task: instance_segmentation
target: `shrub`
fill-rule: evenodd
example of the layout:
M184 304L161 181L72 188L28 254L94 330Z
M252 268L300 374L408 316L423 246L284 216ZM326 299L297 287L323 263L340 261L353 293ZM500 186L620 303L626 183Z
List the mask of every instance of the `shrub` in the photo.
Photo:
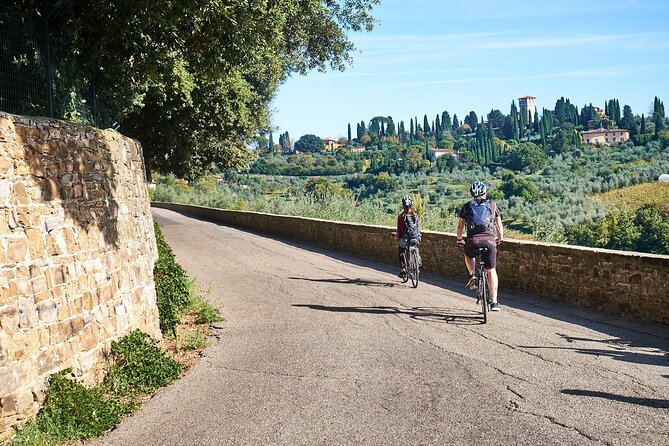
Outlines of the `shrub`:
M154 226L159 257L154 268L154 278L156 287L157 299L157 303L160 320L160 327L163 334L167 334L176 335L175 329L179 322L179 311L189 305L190 301L190 287L191 283L188 278L185 271L176 261L171 249L164 239L161 231L159 225L154 223Z

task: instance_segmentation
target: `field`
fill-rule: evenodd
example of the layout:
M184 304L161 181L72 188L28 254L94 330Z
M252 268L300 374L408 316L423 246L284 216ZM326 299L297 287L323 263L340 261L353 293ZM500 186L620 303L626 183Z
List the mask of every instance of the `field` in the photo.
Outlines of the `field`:
M656 204L665 205L669 204L669 182L657 182L634 185L613 190L600 194L596 194L593 198L602 202L607 206L620 207L624 208L629 211L635 211L645 204Z

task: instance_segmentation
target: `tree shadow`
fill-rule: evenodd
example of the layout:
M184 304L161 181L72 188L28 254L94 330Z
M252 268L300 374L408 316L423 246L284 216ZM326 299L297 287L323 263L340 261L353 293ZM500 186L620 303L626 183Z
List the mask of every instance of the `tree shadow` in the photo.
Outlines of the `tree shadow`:
M442 323L447 323L457 325L478 325L483 324L482 315L475 311L460 310L432 307L420 307L404 308L388 306L329 306L314 304L293 304L292 307L307 308L314 310L325 311L340 313L356 313L380 315L394 315L407 316L412 319Z
M632 397L604 392L575 389L564 389L560 392L566 395L581 396L606 399L608 400L621 402L653 408L669 409L669 400L665 399L660 399L637 397Z
M393 287L399 284L395 283L369 280L358 278L353 279L345 278L326 278L320 279L301 277L288 277L288 279L295 280L301 280L305 281L318 282L340 284L348 284L365 286L376 287Z
M569 343L587 342L588 343L597 343L605 345L607 349L568 347L561 347L549 346L545 347L537 346L519 346L523 348L536 349L571 350L583 354L589 355L610 357L621 361L645 365L652 365L669 367L669 354L666 348L650 347L650 352L647 343L636 342L628 339L617 338L605 340L570 336L564 334L558 333L556 334ZM631 348L638 349L645 349L645 352L634 351L630 351Z
M26 228L39 226L45 234L64 239L66 243L80 244L83 233L69 229L68 220L86 233L92 227L96 227L102 236L86 234L91 245L107 244L115 247L119 247L119 214L121 210L116 198L118 185L128 179L118 177L117 166L128 168L141 161L141 148L134 146L132 155L110 144L110 139L119 145L137 144L134 140L127 139L118 134L103 134L101 130L92 127L72 125L58 120L6 115L15 127L15 151L22 151L15 158L15 166L11 208L8 217L9 223ZM35 209L35 200L39 200L40 209ZM39 197L31 191L39 189Z

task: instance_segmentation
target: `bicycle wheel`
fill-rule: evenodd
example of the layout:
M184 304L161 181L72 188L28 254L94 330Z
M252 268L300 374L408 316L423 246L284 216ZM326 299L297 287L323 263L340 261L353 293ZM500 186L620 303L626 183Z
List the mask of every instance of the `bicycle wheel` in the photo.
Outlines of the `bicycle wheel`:
M413 288L415 288L418 286L420 269L419 270L418 256L418 252L416 248L410 250L409 265L410 276Z
M403 252L404 259L405 273L401 280L402 280L402 283L406 283L409 279L409 273L408 275L409 267L409 256L408 249Z
M479 268L479 278L478 285L477 296L480 301L482 306L483 322L484 324L487 323L489 305L488 302L489 297L488 296L489 291L488 288L486 272L483 268Z

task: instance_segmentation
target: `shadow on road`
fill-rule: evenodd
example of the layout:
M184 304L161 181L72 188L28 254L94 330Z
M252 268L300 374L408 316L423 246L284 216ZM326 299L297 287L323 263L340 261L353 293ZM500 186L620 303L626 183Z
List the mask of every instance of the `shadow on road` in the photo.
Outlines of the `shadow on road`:
M407 316L413 319L459 325L478 325L483 323L482 317L478 312L472 311L448 309L449 308L423 307L404 308L385 306L358 307L338 306L329 306L314 304L293 304L294 307L307 308L322 311L352 313L358 313L384 315L402 315Z
M544 347L540 346L519 346L523 348L536 349L571 350L579 353L596 356L610 357L621 361L645 365L652 365L669 367L669 356L666 350L655 347L649 348L641 343L632 341L628 339L617 338L604 340L570 336L558 333L556 334L569 343L597 343L602 345L607 348L564 347L548 346ZM640 347L647 351L641 352L637 351Z
M560 391L563 394L577 396L582 396L598 398L638 405L654 408L660 408L669 409L669 400L638 397L632 397L604 392L584 390L574 389L564 389Z
M353 279L345 278L326 278L318 279L314 278L298 277L288 277L288 279L295 280L299 280L315 282L323 282L339 284L349 284L366 286L379 287L393 287L397 285L396 283L376 281L357 278Z

